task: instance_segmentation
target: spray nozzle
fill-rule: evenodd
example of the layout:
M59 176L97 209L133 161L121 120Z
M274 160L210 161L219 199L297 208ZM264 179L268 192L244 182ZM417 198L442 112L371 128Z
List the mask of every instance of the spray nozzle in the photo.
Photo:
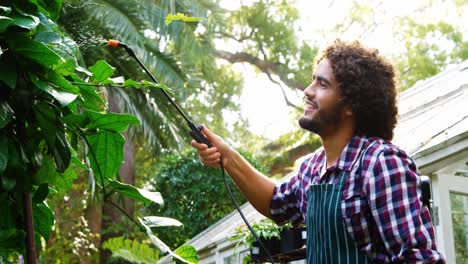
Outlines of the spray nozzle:
M110 39L109 41L108 39L107 45L111 47L122 47L127 48L128 46L128 45L117 40Z
M131 56L135 57L135 53L134 52L128 45L117 40L110 39L109 41L108 39L107 45L111 47L118 48L116 47L121 47L125 48L125 49Z

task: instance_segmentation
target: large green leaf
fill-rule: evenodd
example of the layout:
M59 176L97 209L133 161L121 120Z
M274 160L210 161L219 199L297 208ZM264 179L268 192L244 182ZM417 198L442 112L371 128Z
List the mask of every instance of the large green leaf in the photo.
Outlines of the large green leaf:
M12 118L14 113L13 112L13 111L7 102L1 101L0 102L0 129L5 127L8 123L13 120Z
M9 17L4 16L0 16L0 33L4 33L7 29L10 26L14 24L14 20Z
M88 115L84 114L80 115L76 114L71 114L62 118L62 120L65 124L69 125L73 126L71 127L77 126L81 128L86 126L90 121L88 117Z
M35 232L39 233L46 241L49 239L51 229L54 223L54 215L53 211L49 208L45 202L42 203L33 205L33 216Z
M77 85L80 89L80 93L82 100L82 102L83 106L91 110L98 111L100 111L104 105L105 104L103 99L101 98L93 87L84 85Z
M71 147L69 144L64 131L63 128L61 128L57 130L56 135L56 141L55 146L53 150L53 155L56 166L57 173L58 172L63 173L69 166L71 158Z
M26 13L17 8L16 8L14 12L13 11L11 16L10 16L14 22L14 25L28 30L32 30L36 28L39 24L40 20L38 17L28 13Z
M40 184L37 189L34 193L34 195L32 198L32 202L35 203L42 203L47 197L49 193L49 187L47 183L43 183L45 184Z
M80 164L83 166L80 161L75 158L72 158L72 164L78 165L76 166L69 166L65 171L65 172L59 174L56 178L54 183L53 184L56 188L57 192L62 196L66 194L70 191L71 191L73 185L73 181L78 178L77 174L74 167L81 166L76 164ZM86 166L84 170L87 170Z
M20 36L16 36L7 39L10 45L9 45L11 49L21 55L22 57L27 58L39 64L49 68L64 62L64 59L62 58L54 51L46 45L42 43Z
M46 79L52 83L59 87L63 90L74 94L78 94L80 91L80 89L71 83L66 78L54 71L49 71L46 75Z
M161 194L158 192L151 192L143 189L137 188L135 186L128 184L123 183L113 180L109 180L110 182L109 183L113 190L114 191L118 192L123 195L128 197L142 202L146 205L148 205L152 203L153 202L161 205L163 204L163 200Z
M105 103L101 96L97 92L96 88L83 81L75 72L69 75L73 80L75 85L80 89L81 102L84 107L94 111L98 111L102 110ZM77 66L75 71L83 73L88 76L92 76L92 73L83 67Z
M38 170L32 177L33 182L35 185L39 185L45 183L51 183L55 181L56 176L56 172L55 165L53 160L47 156L44 156L43 159L42 164Z
M175 219L166 217L150 216L146 216L148 217L143 217L143 221L147 226L152 227L171 226L182 226L183 224L179 221Z
M88 156L91 162L91 166L96 176L113 179L122 163L123 159L123 145L125 140L121 134L115 132L107 131L103 131L96 134L86 136L92 150L88 152Z
M61 42L62 40L62 38L60 34L56 32L50 31L45 31L43 32L38 32L35 36L34 40L46 44L54 43L56 44Z
M37 88L38 88L46 92L52 96L59 102L61 106L66 106L72 102L76 99L78 95L64 91L62 91L51 86L50 84L35 77L36 78L31 78L31 80Z
M125 131L129 125L139 125L139 121L134 116L126 114L105 113L91 112L90 110L89 115L91 122L88 126L88 128L96 128L114 131L119 132Z
M106 61L102 60L98 60L95 65L94 65L88 68L93 74L92 81L96 83L104 82L105 81L109 78L111 77L115 70L115 68L109 65Z
M55 147L57 127L57 119L55 111L51 107L50 105L45 102L39 102L33 106L33 111L41 129L42 134L46 141L50 150L54 149Z

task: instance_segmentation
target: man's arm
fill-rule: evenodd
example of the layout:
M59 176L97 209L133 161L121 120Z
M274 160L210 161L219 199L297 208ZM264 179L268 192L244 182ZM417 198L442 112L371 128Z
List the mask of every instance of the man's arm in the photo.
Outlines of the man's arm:
M197 149L201 160L207 167L220 168L220 161L222 160L224 168L231 177L237 186L246 197L251 204L261 213L267 217L271 218L270 209L270 205L273 193L275 187L275 183L257 170L235 150L228 145L218 136L208 129L204 127L202 131L208 140L214 146L210 148L205 144L192 141L191 145Z

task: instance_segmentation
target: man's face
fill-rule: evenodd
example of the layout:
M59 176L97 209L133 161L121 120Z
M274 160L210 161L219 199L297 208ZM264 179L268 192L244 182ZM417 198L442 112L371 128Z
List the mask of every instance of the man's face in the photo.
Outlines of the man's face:
M335 79L330 63L328 59L323 59L320 62L312 77L312 82L304 91L306 104L303 116L299 119L299 123L302 128L317 134L323 137L332 132L339 124L343 120L344 104L339 98L338 84Z

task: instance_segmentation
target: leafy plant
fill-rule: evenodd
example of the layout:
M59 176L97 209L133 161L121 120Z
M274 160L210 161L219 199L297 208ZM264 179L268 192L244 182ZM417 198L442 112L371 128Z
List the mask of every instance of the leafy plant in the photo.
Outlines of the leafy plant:
M283 225L278 225L270 219L264 219L260 221L251 225L252 228L259 238L269 239L274 238L280 238L280 234L283 229L289 228L292 226L290 223ZM250 230L245 226L240 226L235 229L235 234L228 239L234 241L238 241L236 248L241 244L245 244L250 248L256 240Z
M235 209L233 204L224 185L223 178L219 170L206 167L199 161L196 150L192 149L180 153L168 154L163 157L157 168L150 167L152 175L151 184L155 191L159 191L166 199L166 204L162 208L156 205L147 207L147 210L152 214L158 213L167 217L175 218L184 223L185 228L171 228L162 230L157 232L159 237L173 247L178 247ZM243 204L246 200L232 181L228 178L228 183L237 202ZM258 169L264 171L264 169L254 159L249 153L243 153L246 158ZM153 170L157 171L155 177Z
M145 244L139 243L138 241L126 239L123 237L118 237L112 238L104 242L103 248L111 251L113 255L113 258L120 258L133 263L146 263L150 264L155 262L155 260L159 259L159 252Z
M8 260L24 254L32 245L25 246L25 237L32 232L26 225L30 219L34 224L36 244L40 245L40 237L47 241L55 220L53 212L48 206L46 200L49 192L56 192L62 195L75 177L73 168L77 166L88 170L95 178L96 183L102 190L104 200L112 202L109 198L113 193L118 193L146 204L163 202L160 193L146 191L117 181L116 174L122 162L124 138L121 134L130 125L139 125L138 121L133 115L108 113L103 98L97 87L104 86L116 86L129 89L143 87L162 88L166 87L146 82L125 81L111 78L114 73L114 68L104 61L99 61L88 69L78 65L79 50L75 42L64 34L52 19L57 19L62 1L14 1L2 1L0 8L0 210L5 214L0 220L0 256ZM152 241L156 241L147 222L134 220L132 216L128 216L140 229L148 234ZM163 242L155 243L161 251L173 254ZM31 204L32 210L26 205ZM32 213L32 219L27 215Z

